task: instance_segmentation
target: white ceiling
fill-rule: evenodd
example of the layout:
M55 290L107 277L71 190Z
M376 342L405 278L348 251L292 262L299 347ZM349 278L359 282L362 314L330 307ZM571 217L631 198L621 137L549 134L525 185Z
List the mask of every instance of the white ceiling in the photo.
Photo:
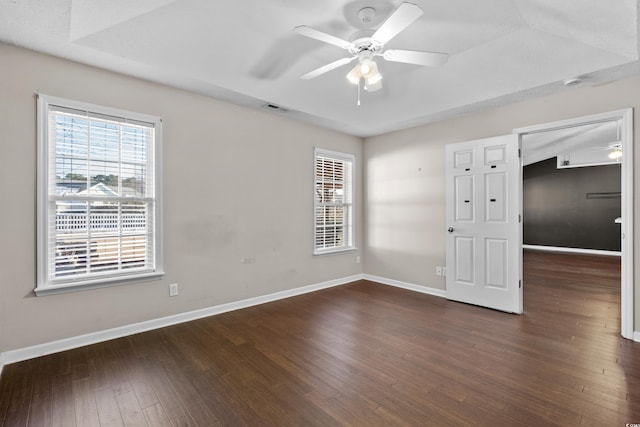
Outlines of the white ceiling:
M621 144L620 125L619 121L606 121L604 122L576 126L567 128L524 135L522 141L522 149L523 165L527 165L558 156L578 153L585 156L593 152L599 155L606 162L611 162L607 157L613 145Z
M345 39L364 27L355 16L360 8L370 6L378 10L370 28L377 28L403 0L266 0L109 0L0 0L0 41L198 92L258 109L269 102L290 110L281 114L362 137L440 120L487 106L501 104L573 88L564 87L562 80L579 76L587 84L599 84L640 72L638 26L639 0L411 0L425 11L423 16L385 46L391 48L432 51L450 53L449 62L437 69L377 60L384 78L382 91L362 94L362 106L356 106L357 88L346 80L348 65L311 80L298 79L300 75L348 55L340 48L295 34L291 29L303 24Z

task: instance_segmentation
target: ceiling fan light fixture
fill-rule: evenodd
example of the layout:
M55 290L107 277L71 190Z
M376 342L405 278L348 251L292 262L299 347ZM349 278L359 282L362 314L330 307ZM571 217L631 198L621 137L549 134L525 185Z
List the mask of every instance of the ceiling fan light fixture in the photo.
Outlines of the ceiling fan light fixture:
M608 155L608 157L613 160L616 160L621 158L623 154L621 148L619 147L615 147Z
M620 160L623 154L622 149L621 134L620 136L621 130L621 124L618 120L616 123L616 141L610 144L609 145L610 152L608 155L609 159L616 160Z
M363 74L363 77L367 80L367 84L369 85L373 85L378 83L382 80L382 76L379 72L377 66L375 62L372 62L371 70L368 74Z
M395 49L385 50L385 45L419 18L424 12L418 5L404 1L400 4L376 30L367 28L359 31L352 35L348 41L324 32L303 25L294 27L294 31L299 34L346 50L351 55L318 68L300 77L307 80L317 77L337 68L356 60L358 64L350 70L346 76L349 82L358 86L358 107L360 103L360 92L361 88L369 92L378 91L382 86L382 76L374 59L381 56L386 61L424 66L438 66L447 62L448 54L436 52ZM376 16L376 10L371 7L363 7L358 12L358 18L366 27L371 24ZM365 81L361 87L361 80Z
M447 62L448 54L437 52L391 49L385 50L385 45L419 18L424 12L418 5L404 1L381 23L376 30L367 28L356 32L348 41L304 25L294 27L294 31L303 36L336 46L347 51L351 55L318 68L300 77L307 80L317 77L337 68L356 60L359 62L346 76L349 82L358 86L358 94L360 94L360 82L364 79L363 88L368 91L380 90L382 77L374 57L382 57L386 61L424 66L439 66ZM371 7L363 7L358 12L358 19L367 27L376 17L376 9Z
M366 51L366 55L364 52L362 55L359 62L358 67L360 67L360 72L363 78L368 79L373 77L377 77L381 78L380 74L378 70L377 64L372 58L370 53Z
M368 57L363 57L358 65L355 66L347 75L347 79L353 84L359 84L361 79L365 78L365 84L364 89L371 92L381 88L381 84L382 76L378 70L377 63Z
M373 82L371 82L367 79L364 89L369 92L374 92L382 88L381 79L381 78Z
M358 63L347 75L347 79L353 84L359 84L359 82L362 76L362 74L360 70L360 66Z
M381 81L382 77L378 70L377 64L375 61L369 60L367 64L368 68L368 72L366 73L363 72L363 77L367 79L376 79Z

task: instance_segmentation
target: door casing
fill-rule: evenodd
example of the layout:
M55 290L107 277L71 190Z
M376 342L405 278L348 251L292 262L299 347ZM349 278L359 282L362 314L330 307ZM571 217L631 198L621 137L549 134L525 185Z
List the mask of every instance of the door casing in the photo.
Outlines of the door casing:
M623 154L621 165L621 211L622 217L621 234L621 335L625 338L634 339L634 287L633 242L634 238L633 191L633 108L624 109L526 127L514 129L513 133L519 135L521 145L523 136L538 133L615 120L621 120L621 133ZM520 198L520 211L522 211L522 198ZM522 186L522 172L520 178L520 185ZM519 195L522 197L522 187Z

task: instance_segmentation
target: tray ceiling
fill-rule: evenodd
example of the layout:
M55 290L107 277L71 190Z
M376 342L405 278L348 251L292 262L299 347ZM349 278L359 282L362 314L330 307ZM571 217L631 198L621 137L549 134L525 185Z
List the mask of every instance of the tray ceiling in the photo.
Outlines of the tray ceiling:
M482 0L415 0L425 14L386 46L392 48L445 52L451 54L447 64L434 68L378 61L384 87L379 92L363 92L361 106L357 107L357 87L347 82L348 65L311 80L300 80L299 75L346 56L342 49L297 35L291 29L304 24L346 40L363 28L377 28L402 1L374 0L339 1L281 0L260 1L152 0L112 0L108 2L97 0L0 0L0 41L201 93L258 109L269 103L282 107L280 114L362 137L440 120L491 105L497 105L569 89L561 83L567 78L580 77L587 86L638 73L638 0L617 0L613 3L594 0ZM357 17L357 11L366 6L376 8L376 15L366 27Z

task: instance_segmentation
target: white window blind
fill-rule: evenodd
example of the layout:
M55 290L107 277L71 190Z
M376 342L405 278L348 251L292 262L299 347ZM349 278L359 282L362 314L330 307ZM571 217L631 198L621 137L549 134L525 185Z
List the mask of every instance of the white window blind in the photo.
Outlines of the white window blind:
M161 274L161 259L159 247L159 187L158 172L160 118L153 117L57 98L39 95L39 221L38 240L39 250L37 294L50 292L57 289L102 284Z
M335 152L316 148L315 153L315 168L314 237L315 253L318 254L350 249L354 247L353 240L353 168L355 159L353 155Z

